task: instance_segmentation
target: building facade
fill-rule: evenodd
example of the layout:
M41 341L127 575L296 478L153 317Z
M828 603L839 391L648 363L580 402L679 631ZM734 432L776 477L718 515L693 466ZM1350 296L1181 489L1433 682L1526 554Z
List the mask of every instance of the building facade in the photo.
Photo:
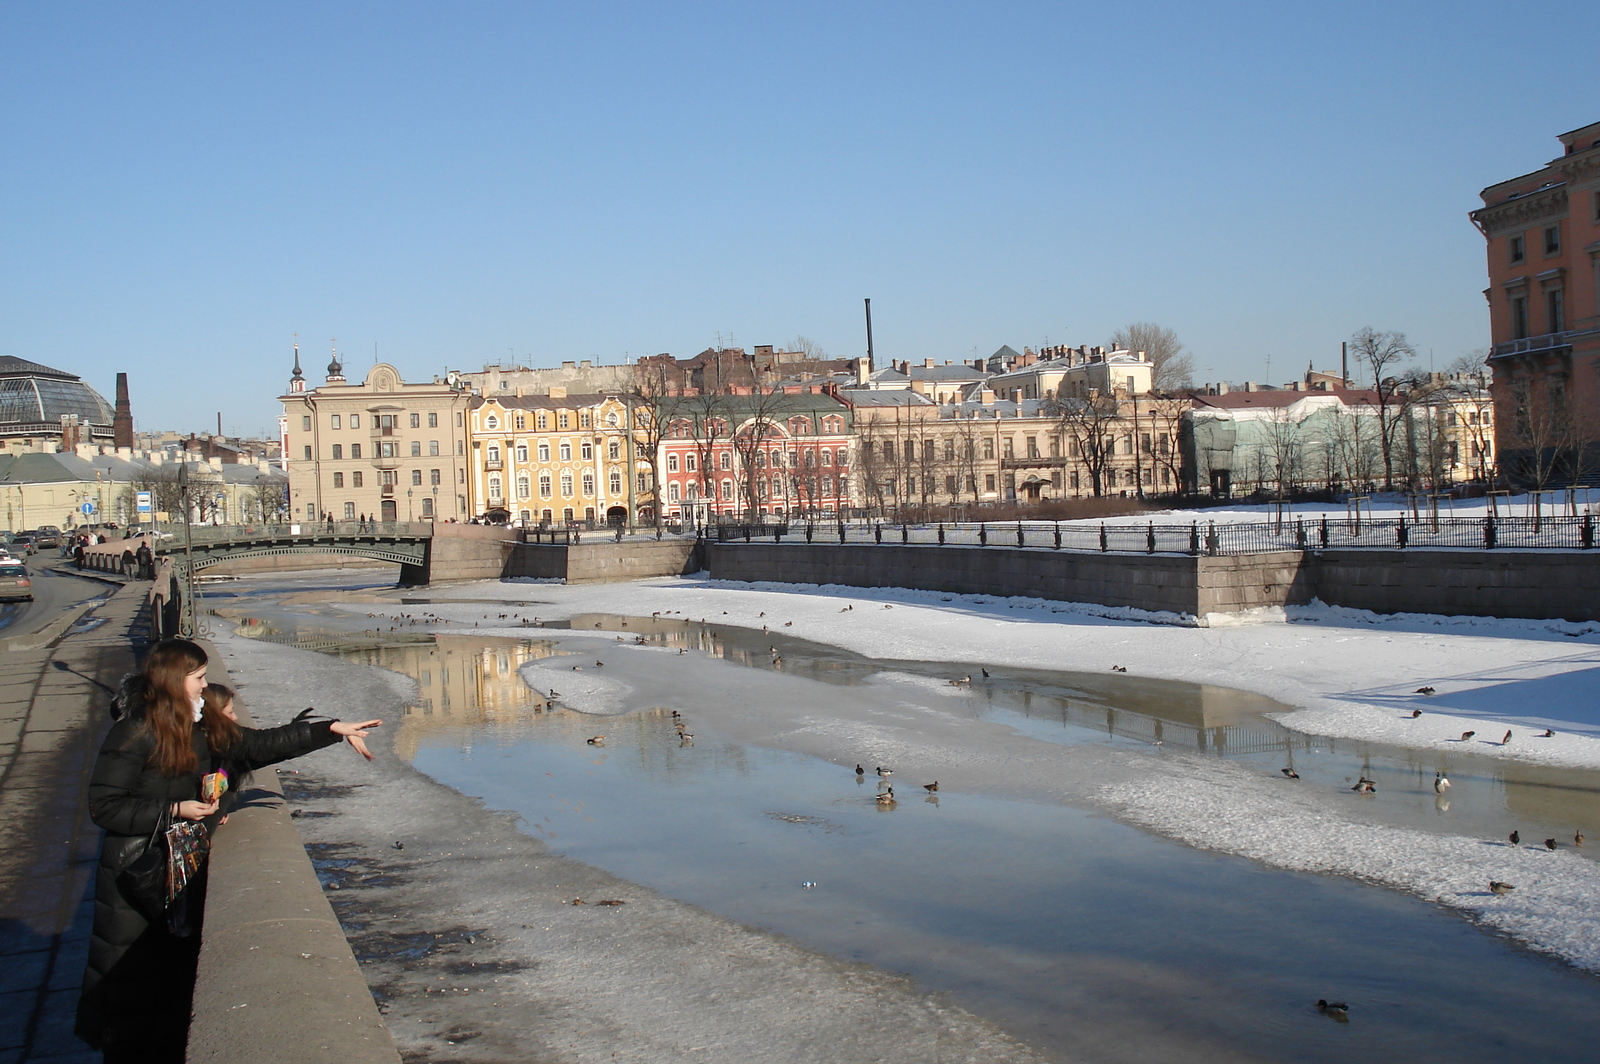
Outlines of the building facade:
M626 525L633 523L642 496L647 496L648 465L637 461L632 437L629 405L617 394L594 393L568 394L562 386L549 386L545 395L496 394L471 398L468 411L469 455L469 510L474 517L529 526L565 525L578 522Z
M284 406L282 451L289 478L289 513L298 522L358 520L465 520L470 516L465 418L472 395L461 385L438 379L425 383L407 383L393 366L379 362L358 384L347 381L337 356L330 363L325 383L308 389L299 366L298 351L288 393L279 397Z
M1519 487L1553 487L1595 480L1600 458L1600 122L1558 136L1565 152L1542 168L1483 189L1483 206L1470 214L1486 241L1492 349L1490 355L1501 473Z

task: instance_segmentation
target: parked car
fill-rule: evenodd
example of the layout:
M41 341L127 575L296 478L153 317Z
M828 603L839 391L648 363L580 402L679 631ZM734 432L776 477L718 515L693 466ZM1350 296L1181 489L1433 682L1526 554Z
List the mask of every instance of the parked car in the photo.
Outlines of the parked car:
M11 548L17 554L25 556L35 553L37 549L34 539L29 535L17 535L12 539Z
M35 549L60 548L62 544L62 539L59 531L51 531L43 527L34 531L33 536Z
M33 596L31 581L26 568L20 563L0 563L0 600L9 601L33 601Z

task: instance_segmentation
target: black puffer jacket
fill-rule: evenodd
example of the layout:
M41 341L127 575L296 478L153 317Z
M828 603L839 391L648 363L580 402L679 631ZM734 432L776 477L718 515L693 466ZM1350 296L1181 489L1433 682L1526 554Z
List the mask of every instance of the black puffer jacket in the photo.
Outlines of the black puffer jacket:
M251 771L341 742L331 730L333 721L298 721L272 729L243 729L238 743L228 750L212 750L200 725L193 726L193 742L198 764L192 772L167 778L149 765L154 741L143 726L144 706L137 677L119 692L113 711L121 710L98 755L88 792L91 819L105 831L97 872L93 928L76 1033L94 1047L118 1033L106 1030L119 1010L104 998L115 990L98 985L139 977L139 973L119 971L119 964L142 935L165 935L165 927L149 925L117 887L116 877L143 851L164 810L177 802L199 799L200 778L225 761L235 770ZM214 833L221 814L206 821Z

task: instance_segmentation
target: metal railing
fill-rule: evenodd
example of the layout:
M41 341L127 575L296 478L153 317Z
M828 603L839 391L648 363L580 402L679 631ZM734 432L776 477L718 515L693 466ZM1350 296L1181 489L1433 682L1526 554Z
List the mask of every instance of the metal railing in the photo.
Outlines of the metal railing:
M832 543L997 547L1116 553L1235 555L1329 549L1592 549L1595 545L1595 517L1463 518L1414 521L1404 517L1383 520L1342 518L1248 522L1165 524L1042 522L917 524L855 523L751 525L721 525L704 529L704 537L721 542Z

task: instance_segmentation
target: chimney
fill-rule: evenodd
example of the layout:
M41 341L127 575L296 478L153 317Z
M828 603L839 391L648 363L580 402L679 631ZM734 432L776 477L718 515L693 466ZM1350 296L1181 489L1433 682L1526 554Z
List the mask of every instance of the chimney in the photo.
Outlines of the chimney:
M1244 391L1249 392L1254 392L1258 390L1258 386L1256 382L1252 381L1246 381L1243 386Z
M553 399L558 398L567 398L567 389L563 386L557 386L553 385L548 388L547 393L548 397Z
M1230 386L1226 381L1217 383L1215 395L1225 395L1229 394Z
M126 373L117 373L116 380L115 411L113 425L114 445L119 448L125 447L132 448L134 441L134 429Z
M985 388L980 391L979 396L979 400L982 405L992 405L995 400L995 394L991 389Z
M925 358L924 363L924 368L934 368L936 362L931 358Z
M1020 388L1013 388L1010 395L1011 401L1020 405L1023 399L1023 390Z

